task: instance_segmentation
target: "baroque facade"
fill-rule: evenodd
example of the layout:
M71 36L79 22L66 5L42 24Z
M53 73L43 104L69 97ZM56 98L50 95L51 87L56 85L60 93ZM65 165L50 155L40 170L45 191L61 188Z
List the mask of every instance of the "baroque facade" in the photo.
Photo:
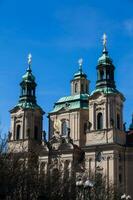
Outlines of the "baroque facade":
M84 157L82 166L80 165L78 171L86 170L89 173L97 171L106 175L108 181L112 181L114 185L120 189L121 193L126 193L133 196L132 186L133 170L133 120L128 131L125 130L125 126L123 122L123 102L126 100L124 96L116 87L114 75L115 67L112 60L109 55L106 46L106 38L104 38L103 49L101 57L98 59L96 88L91 93L89 90L89 85L90 81L87 79L87 75L83 72L82 65L82 59L79 60L79 69L74 75L71 81L71 92L70 96L66 96L59 99L55 104L52 111L48 113L49 125L48 141L46 141L45 131L43 133L43 115L45 114L42 108L37 104L36 97L36 84L34 75L32 74L31 63L31 56L29 56L28 65L26 72L22 78L22 82L20 83L21 91L18 104L10 111L11 117L11 127L9 137L9 150L16 152L28 151L32 148L40 153L38 154L40 163L46 170L50 158L51 162L58 162L59 158L64 168L66 164L70 171L71 171L74 159L76 164ZM75 152L80 152L78 156L74 156Z

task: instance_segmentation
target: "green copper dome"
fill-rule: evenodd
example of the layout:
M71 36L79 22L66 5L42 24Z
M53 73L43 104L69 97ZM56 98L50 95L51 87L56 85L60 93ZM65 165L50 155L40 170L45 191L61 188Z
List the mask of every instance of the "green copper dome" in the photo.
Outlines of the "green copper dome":
M93 95L95 93L100 92L106 94L119 93L119 91L117 89L108 87L104 87L102 88L96 88L93 92L92 90L91 95Z
M29 66L26 72L22 77L23 81L28 82L34 82L35 80L35 76L33 75L31 70Z
M105 65L110 64L108 65L112 64L112 59L109 57L108 52L105 48L103 51L103 52L102 56L98 59L98 65L107 64Z
M98 60L97 70L97 74L96 89L109 88L115 89L116 88L115 84L114 73L115 67L114 67L112 59L109 57L108 52L106 46L106 35L103 37L105 37L104 46L101 57Z
M74 74L74 78L76 79L77 78L82 77L86 78L88 76L81 70L80 70Z
M44 113L44 112L42 108L37 104L36 97L36 87L37 85L35 81L35 77L32 73L31 65L32 61L32 56L30 53L28 56L28 67L25 73L22 77L22 81L20 82L20 86L21 88L20 93L19 100L17 104L11 111L11 112L15 110L13 109L27 109L36 110L36 109L41 111L43 115Z
M79 66L78 73L77 71L74 75L74 79L81 78L82 77L87 78L87 75L83 72L82 68L83 60L82 57L80 60L79 58L78 64L79 62Z
M22 80L20 84L21 88L21 92L18 105L19 106L27 108L31 108L36 106L37 105L36 102L36 94L35 96L36 91L36 87L37 85L35 81L35 77L32 73L31 66L31 56L30 59L28 62L29 65L27 69L25 74L22 76Z

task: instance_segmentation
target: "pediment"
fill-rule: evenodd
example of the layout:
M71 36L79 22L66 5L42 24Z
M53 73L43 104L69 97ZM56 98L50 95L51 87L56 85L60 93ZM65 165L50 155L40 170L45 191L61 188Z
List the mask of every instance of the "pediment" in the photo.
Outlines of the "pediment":
M70 110L66 107L62 107L61 109L56 112L59 114L61 114L69 111Z
M8 112L10 112L11 113L16 112L21 109L17 106L16 106Z
M92 99L95 100L93 99L103 98L104 96L103 92L99 92L99 91L95 93L92 95L91 95L89 99L92 100Z

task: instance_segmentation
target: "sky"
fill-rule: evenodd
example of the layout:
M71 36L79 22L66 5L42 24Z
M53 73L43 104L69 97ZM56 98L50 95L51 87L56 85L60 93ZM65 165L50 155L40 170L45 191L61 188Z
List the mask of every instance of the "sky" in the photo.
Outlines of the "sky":
M0 89L1 93L0 102L0 119L2 131L6 133L10 127L10 117L9 110L13 108L18 102L20 91L19 83L21 82L22 76L25 72L27 67L27 57L30 52L32 55L32 67L33 73L36 77L37 87L37 100L39 105L43 108L46 113L44 117L44 128L47 132L47 113L52 110L54 103L62 96L70 95L70 81L73 77L73 75L78 69L78 59L83 57L83 69L91 82L90 85L90 91L94 90L96 81L96 71L97 61L102 52L102 37L103 33L107 33L107 47L110 55L116 68L115 73L115 77L117 89L123 93L126 98L124 105L124 121L127 122L127 129L130 123L133 110L133 25L133 0L75 0L36 0L25 0L21 1L15 0L0 0Z

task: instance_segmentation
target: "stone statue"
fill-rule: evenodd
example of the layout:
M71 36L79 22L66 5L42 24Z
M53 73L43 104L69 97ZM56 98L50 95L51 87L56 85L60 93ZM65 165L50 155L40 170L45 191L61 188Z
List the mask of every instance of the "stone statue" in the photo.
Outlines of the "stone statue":
M54 135L55 133L58 134L60 133L60 129L61 123L59 119L56 119L54 122Z

